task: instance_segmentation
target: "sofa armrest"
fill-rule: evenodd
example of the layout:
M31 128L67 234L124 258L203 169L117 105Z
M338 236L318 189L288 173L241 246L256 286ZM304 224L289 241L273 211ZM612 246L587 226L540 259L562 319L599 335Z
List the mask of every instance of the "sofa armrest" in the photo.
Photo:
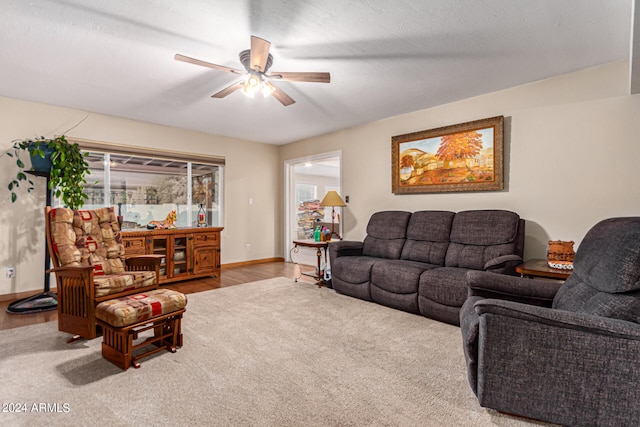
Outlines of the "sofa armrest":
M328 246L330 251L335 253L336 257L343 256L358 256L362 255L364 243L359 241L331 241Z
M603 335L619 338L640 341L640 325L628 321L580 313L529 305L510 301L491 299L481 299L474 304L474 309L479 316L490 314L542 324L554 327L578 330L592 334Z
M514 275L516 266L522 263L523 259L519 256L514 254L510 254L506 255L500 256L488 261L484 266L484 271L491 271L499 273L506 274Z
M640 371L634 368L640 363L640 325L632 322L499 300L486 299L475 302L473 307L479 318L478 367L477 394L480 405L494 410L565 425L637 425L640 418L636 385L640 382Z
M53 273L63 275L93 274L94 266L83 266L77 265L75 266L69 266L57 267L46 270L46 273Z
M562 284L560 282L537 279L523 278L487 272L475 271L469 271L466 275L469 296L479 296L485 298L490 298L499 299L546 307L551 307L555 295Z
M62 306L62 311L66 312L67 306L64 305L64 299L66 295L75 295L80 300L89 301L86 303L92 305L95 298L95 288L93 279L94 271L94 266L66 266L53 268L46 271L46 273L55 273L56 278L59 307Z
M344 256L361 256L363 251L364 243L359 241L331 241L328 245L329 256L330 264L333 264L334 260L339 257Z

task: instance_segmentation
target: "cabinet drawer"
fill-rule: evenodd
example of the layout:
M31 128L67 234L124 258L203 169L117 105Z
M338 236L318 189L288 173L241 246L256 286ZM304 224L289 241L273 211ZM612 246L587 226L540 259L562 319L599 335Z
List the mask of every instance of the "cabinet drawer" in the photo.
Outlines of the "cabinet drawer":
M210 233L208 234L195 234L193 241L194 246L205 246L203 245L212 246L216 246L219 244L218 237L218 233Z
M126 256L137 255L145 255L145 237L130 237L123 239L123 243Z

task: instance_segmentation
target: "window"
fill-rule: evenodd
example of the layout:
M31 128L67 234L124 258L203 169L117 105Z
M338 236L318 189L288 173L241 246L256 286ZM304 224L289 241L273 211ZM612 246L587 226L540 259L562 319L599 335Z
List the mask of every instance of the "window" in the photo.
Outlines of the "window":
M313 184L296 183L296 203L298 204L305 201L309 201L317 199L317 186Z
M171 159L149 157L141 154L105 153L88 150L89 154L87 158L91 172L87 179L86 191L89 197L84 206L88 209L106 206L113 206L120 212L124 220L123 228L145 227L152 220L163 221L171 211L175 209L177 216L176 225L180 227L196 226L200 204L204 208L206 215L206 223L210 226L220 226L222 222L221 191L222 165Z

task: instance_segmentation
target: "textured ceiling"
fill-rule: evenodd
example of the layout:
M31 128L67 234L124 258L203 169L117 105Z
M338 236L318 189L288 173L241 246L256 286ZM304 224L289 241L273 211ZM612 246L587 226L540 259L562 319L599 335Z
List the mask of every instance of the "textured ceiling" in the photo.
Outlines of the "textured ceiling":
M272 0L145 0L0 0L0 96L29 100L266 143L281 144L570 72L604 63L629 59L632 0ZM237 53L249 47L251 34L270 40L274 71L329 71L332 79L330 84L281 82L279 86L298 102L285 108L272 97L250 99L237 92L221 100L209 97L234 81L235 75L173 60L176 53L235 68L242 68Z

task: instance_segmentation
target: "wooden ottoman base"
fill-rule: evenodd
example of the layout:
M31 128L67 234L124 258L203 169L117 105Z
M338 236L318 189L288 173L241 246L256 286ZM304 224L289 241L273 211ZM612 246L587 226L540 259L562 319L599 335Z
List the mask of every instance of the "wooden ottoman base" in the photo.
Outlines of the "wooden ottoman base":
M122 327L114 327L102 321L97 321L103 330L102 356L125 371L131 366L140 367L138 360L162 350L166 350L175 353L177 348L183 345L181 329L181 321L185 308L177 311L158 316L138 323ZM139 343L133 343L139 338L139 334L150 329L154 329L154 335ZM148 347L145 351L136 352L136 350Z

